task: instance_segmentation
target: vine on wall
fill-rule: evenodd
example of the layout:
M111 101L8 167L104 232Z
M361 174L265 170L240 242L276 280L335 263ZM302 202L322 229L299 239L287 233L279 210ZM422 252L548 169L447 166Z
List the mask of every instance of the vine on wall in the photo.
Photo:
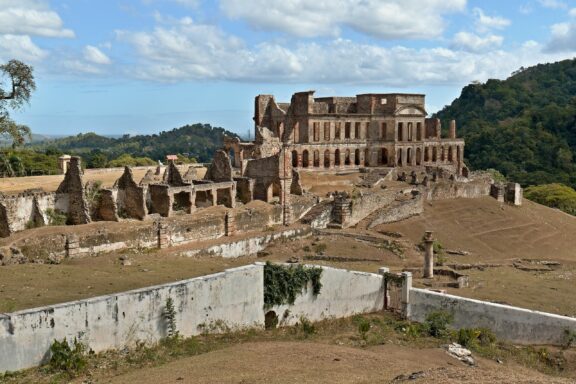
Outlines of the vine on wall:
M267 262L264 268L264 308L267 309L277 305L288 304L293 305L297 296L302 293L303 290L307 289L309 281L311 284L314 297L319 294L322 287L320 280L322 272L322 268L318 267L305 267L301 265L293 266L289 266L274 264Z

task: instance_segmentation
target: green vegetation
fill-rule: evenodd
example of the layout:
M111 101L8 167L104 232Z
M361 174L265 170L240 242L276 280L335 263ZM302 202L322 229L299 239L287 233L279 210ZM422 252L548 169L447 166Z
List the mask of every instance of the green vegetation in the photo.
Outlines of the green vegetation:
M309 283L312 285L313 295L319 295L322 285L320 281L322 272L322 268L318 267L305 267L301 265L291 266L286 266L267 262L264 268L264 302L265 309L270 308L275 305L290 304L294 304L296 297L306 289Z
M535 186L531 186L525 189L524 194L525 197L540 204L559 209L569 214L576 215L576 190L568 186L555 183L553 184L548 184Z
M109 167L122 167L127 166L131 167L138 166L153 166L157 164L155 161L147 157L134 157L129 154L123 154L117 158L108 162L107 165Z
M456 119L459 126L458 134L466 140L466 161L474 169L496 169L509 179L519 182L525 186L550 183L561 183L576 187L576 167L574 161L576 150L576 60L566 60L551 64L542 64L526 69L522 68L504 81L490 79L484 84L474 83L466 86L459 97L435 115L443 121L443 127L447 128L449 119Z
M176 319L175 321L176 312L173 301L173 300L170 296L166 301L165 308L163 314L163 318L165 319L166 323L168 338L179 338L179 331L177 330Z
M85 133L74 136L44 141L30 146L36 150L42 152L50 149L73 155L78 155L82 157L88 168L96 168L101 167L106 163L112 163L107 166L140 165L151 165L148 159L164 161L166 154L177 154L179 163L209 162L212 158L214 151L222 147L224 134L234 137L238 135L219 127L213 127L208 124L197 123L150 135L139 135L135 136L125 135L119 138L112 138L98 135L94 133Z
M86 364L76 379L79 382L105 382L107 378L124 374L141 368L158 366L184 357L195 356L249 342L280 341L296 341L304 339L311 343L341 345L357 348L362 348L384 344L405 346L418 350L422 348L438 348L450 341L459 341L460 331L455 331L442 338L431 337L425 332L419 331L430 327L424 324L413 323L400 319L394 314L381 312L376 314L358 315L350 318L326 320L312 324L304 318L295 327L283 327L264 330L251 329L234 332L224 329L218 334L204 334L193 337L167 338L156 344L137 343L136 348L85 355ZM475 329L461 332L469 340L477 339L467 345L477 355L494 360L516 363L548 374L561 375L565 372L568 364L566 357L572 351L566 351L535 347L517 346L497 341L489 330ZM52 370L49 366L22 371L0 374L0 381L8 384L38 383L42 384L68 382L70 378L66 372Z
M46 215L48 218L48 225L57 226L66 225L67 219L67 215L58 210L53 209L48 207L45 211Z
M80 342L75 337L72 346L64 339L60 342L55 339L50 348L51 358L50 356L49 367L54 372L65 372L72 376L76 375L84 370L87 364L86 351L86 347Z
M7 177L24 176L48 174L57 174L60 172L58 166L58 155L55 155L49 152L44 152L44 153L21 149L19 150L10 149L6 150L0 150L0 177Z
M9 110L20 110L24 105L28 104L32 93L35 90L36 86L33 74L33 68L17 60L11 60L4 64L0 65L0 138L9 140L13 147L23 144L26 138L31 139L31 130L26 126L15 123L10 117ZM1 88L6 85L6 89Z

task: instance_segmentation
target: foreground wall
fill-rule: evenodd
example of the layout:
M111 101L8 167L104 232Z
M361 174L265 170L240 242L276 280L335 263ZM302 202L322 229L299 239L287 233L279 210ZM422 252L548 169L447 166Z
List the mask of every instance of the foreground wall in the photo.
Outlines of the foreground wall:
M138 341L156 342L167 336L166 320L162 316L168 297L173 299L176 312L176 322L178 330L183 336L191 336L207 331L219 331L215 326L237 329L256 326L260 327L264 324L263 301L263 265L250 265L228 270L224 272L174 283L57 305L12 313L7 315L0 315L0 372L18 370L38 365L46 361L50 345L55 340L79 338L96 352L133 345Z
M488 302L439 293L421 289L411 288L409 302L409 319L421 322L425 320L427 314L433 311L444 310L454 314L454 320L452 325L456 328L470 328L483 327L491 329L498 338L520 344L563 344L565 340L565 330L571 330L576 332L576 318L568 317Z
M322 288L318 295L314 296L310 285L303 295L297 296L294 305L288 305L274 306L266 311L275 311L280 325L293 325L298 323L303 316L311 321L318 321L329 318L337 318L346 317L360 313L368 313L382 310L384 305L384 297L383 276L370 273L331 268L322 266L323 271L321 277Z

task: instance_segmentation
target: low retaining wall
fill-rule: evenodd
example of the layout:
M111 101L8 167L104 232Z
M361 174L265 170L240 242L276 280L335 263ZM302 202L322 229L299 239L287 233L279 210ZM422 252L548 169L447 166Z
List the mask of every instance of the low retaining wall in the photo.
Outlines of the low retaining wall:
M260 327L264 324L263 299L263 265L249 265L202 277L106 296L17 312L0 316L0 372L18 370L39 365L46 361L51 343L55 340L79 338L96 352L133 345L138 341L156 342L167 336L166 320L162 316L168 297L172 298L176 312L176 322L179 332L184 336L196 335L205 331L218 332L214 325L236 329L250 327Z
M271 242L282 239L289 239L297 237L305 237L311 235L312 229L307 227L292 229L267 235L248 238L232 242L220 244L200 249L189 250L178 253L177 255L191 257L199 255L203 255L216 256L226 258L235 258L247 256L252 256L265 249Z
M321 277L322 289L318 295L314 296L310 285L305 293L296 298L294 305L286 305L274 306L266 311L275 311L280 325L295 325L303 317L311 321L319 321L324 319L346 317L360 313L368 313L382 310L384 305L384 298L383 275L339 269L328 267L322 267L323 271Z
M519 344L552 344L559 345L565 343L565 329L576 331L576 318L568 317L504 305L433 292L423 289L411 288L410 292L408 316L410 320L421 322L425 320L427 314L433 311L444 310L454 314L454 320L452 324L455 328L470 328L483 327L491 329L500 339Z
M141 341L153 343L167 336L167 322L163 315L168 298L172 298L176 313L175 320L179 333L185 337L207 332L212 333L251 327L263 328L265 323L264 298L264 263L229 269L220 273L121 293L0 315L0 373L28 368L42 364L49 359L49 349L54 340L78 338L95 352L132 346ZM294 324L303 316L314 321L332 317L343 317L358 313L372 312L383 309L383 276L372 274L324 267L321 279L322 289L318 297L313 297L310 289L298 297L294 306L281 306L274 308L282 313L288 309L291 314L283 324Z

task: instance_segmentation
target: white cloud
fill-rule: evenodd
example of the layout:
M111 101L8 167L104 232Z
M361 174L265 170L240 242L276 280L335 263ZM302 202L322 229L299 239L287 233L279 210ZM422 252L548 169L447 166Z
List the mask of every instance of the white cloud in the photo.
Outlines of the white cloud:
M501 46L503 41L503 37L501 36L490 34L482 37L472 33L466 32L459 32L454 36L453 43L453 48L474 52L478 52L483 51Z
M129 44L135 49L137 65L125 69L127 74L156 81L179 81L197 79L213 79L230 81L292 83L332 83L375 84L401 87L406 85L461 84L476 80L507 77L514 70L541 62L563 59L566 55L542 52L542 46L532 41L512 51L493 49L501 43L500 36L459 35L460 47L444 48L410 48L399 46L389 48L373 44L362 44L346 39L338 38L325 42L304 42L291 47L271 42L251 46L211 25L197 24L187 18L169 27L140 32L118 31L117 36L120 41Z
M474 8L472 11L474 16L476 17L476 27L479 32L484 32L490 29L502 29L510 25L511 21L505 18L498 16L490 16L486 15L482 9L478 8Z
M86 45L83 51L84 59L88 62L95 64L104 65L108 65L112 62L109 57L96 47L90 45Z
M563 23L558 23L551 26L551 39L546 46L546 50L550 52L576 51L576 22L565 22Z
M538 0L538 1L543 7L553 9L565 9L568 7L566 3L562 1L556 0Z
M576 17L576 8L572 8L569 12L569 16L572 17Z
M428 39L442 35L444 24L443 14L464 11L467 0L343 0L321 1L297 0L220 0L220 8L231 18L244 20L255 29L274 30L302 37L331 36L338 36L342 27L349 27L359 32L385 39L423 38Z
M4 62L10 59L17 59L28 62L38 62L46 57L49 54L33 43L29 36L14 35L6 34L4 35L0 35L0 62Z
M44 3L37 1L28 1L0 0L0 34L9 34L26 35L50 37L63 37L67 38L74 37L74 33L72 30L63 28L63 23L60 17L57 13L46 8Z

